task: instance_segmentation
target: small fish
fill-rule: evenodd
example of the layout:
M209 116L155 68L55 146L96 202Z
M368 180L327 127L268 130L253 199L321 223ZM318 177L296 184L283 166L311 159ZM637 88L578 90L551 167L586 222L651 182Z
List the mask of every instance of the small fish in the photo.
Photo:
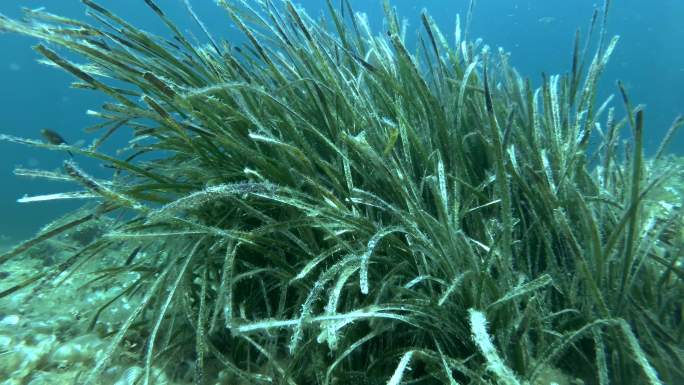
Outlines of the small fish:
M127 258L124 264L124 266L126 266L130 265L139 252L141 250L142 246L137 246L131 253Z
M49 129L43 129L39 132L47 142L51 144L58 145L67 144L67 143L63 138L61 135L54 131ZM70 156L73 157L73 154L69 151L67 151Z
M539 23L543 24L548 25L555 22L557 20L555 17L549 16L543 16L545 17L540 17L538 20Z

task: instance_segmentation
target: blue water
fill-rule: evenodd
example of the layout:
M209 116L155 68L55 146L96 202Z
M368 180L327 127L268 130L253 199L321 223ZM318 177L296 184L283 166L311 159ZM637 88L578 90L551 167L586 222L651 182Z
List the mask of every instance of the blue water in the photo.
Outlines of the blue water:
M603 80L601 91L603 97L616 92L615 82L618 78L624 82L633 102L646 104L646 136L647 154L655 151L660 139L676 115L684 111L684 1L680 0L613 0L609 20L609 34L622 36ZM61 133L70 142L84 140L89 143L94 139L81 131L97 121L84 115L87 109L97 109L104 99L89 91L70 90L67 85L74 79L61 71L36 63L38 56L31 48L35 40L15 35L0 34L0 132L20 136L38 138L40 128L51 128ZM522 75L539 84L542 71L550 74L567 72L570 67L572 45L576 28L581 27L584 33L596 2L586 0L480 0L476 6L470 36L474 38L481 37L491 47L502 47L511 53L511 59ZM51 219L77 206L73 204L42 203L18 204L15 200L25 194L33 195L72 190L74 186L17 178L11 172L16 165L34 168L54 169L61 165L64 154L38 150L0 142L0 234L18 238L30 236ZM421 26L418 13L425 7L449 39L453 37L455 14L460 13L463 19L468 0L394 0L399 15L409 20L408 37L412 37ZM136 25L155 33L166 33L163 25L142 1L101 0L100 3ZM35 8L45 5L51 12L84 19L84 6L77 0L43 1L28 0L16 1L0 1L0 13L14 17L20 16L19 7ZM229 25L227 16L210 0L194 0L193 6L215 36L237 39L237 31ZM382 27L382 13L381 0L350 0L355 10L367 12L372 27L378 32ZM180 0L161 0L157 3L183 28L194 28ZM325 12L325 0L299 1L313 17ZM684 132L675 139L670 148L671 152L684 155ZM615 98L618 111L623 112L621 104ZM91 168L90 172L104 172Z

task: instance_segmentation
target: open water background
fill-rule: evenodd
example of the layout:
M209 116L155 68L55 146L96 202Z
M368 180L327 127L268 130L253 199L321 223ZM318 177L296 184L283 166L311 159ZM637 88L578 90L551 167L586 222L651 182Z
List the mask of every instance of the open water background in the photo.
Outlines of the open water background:
M618 91L615 82L618 78L625 83L633 103L646 104L646 155L652 154L673 119L684 110L684 0L612 0L609 21L609 35L620 35L621 39L603 78L601 89L602 98ZM25 137L38 138L40 129L49 128L59 132L72 144L81 140L90 143L94 138L81 130L98 122L84 114L87 109L97 109L105 99L92 92L67 88L74 77L61 71L37 63L38 55L30 48L37 41L13 34L0 34L0 132ZM469 34L474 38L480 37L493 48L502 47L511 53L511 61L523 76L529 77L536 85L540 84L542 71L551 74L569 72L575 30L580 27L584 37L594 8L602 6L600 0L478 0ZM0 143L0 243L3 236L18 239L33 235L40 227L79 205L52 202L20 204L15 201L25 194L32 195L74 190L74 186L14 177L11 170L18 165L33 168L54 169L60 167L64 154L25 147L8 143ZM452 40L456 13L464 20L469 0L392 0L400 16L410 21L407 36L411 41L421 27L420 10L427 9L447 37ZM164 26L142 0L100 0L99 3L136 25L153 33L166 34ZM19 18L21 7L34 8L45 6L50 12L83 19L85 7L78 0L2 0L0 4L0 13ZM212 0L193 0L193 7L216 37L237 39L238 31L231 27L228 17ZM367 13L373 30L380 32L383 25L382 0L349 0L355 10ZM157 0L157 4L183 28L188 28L201 37L188 16L181 0ZM300 0L300 4L314 17L326 12L325 0ZM684 156L684 133L679 133L669 151ZM97 164L84 163L89 173L107 175ZM127 138L124 131L111 144L124 143ZM622 115L622 104L617 97L613 104Z

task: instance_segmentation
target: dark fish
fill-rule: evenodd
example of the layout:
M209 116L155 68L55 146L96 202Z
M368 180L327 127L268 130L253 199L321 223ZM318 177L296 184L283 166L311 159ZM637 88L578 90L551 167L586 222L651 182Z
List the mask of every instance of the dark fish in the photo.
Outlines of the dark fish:
M135 248L127 258L124 264L124 266L126 266L130 265L139 252L141 250L142 246L139 246Z
M68 144L67 143L63 138L61 135L54 131L49 129L42 129L40 132L43 137L47 142L56 145ZM73 157L73 154L69 151L67 151L70 156Z

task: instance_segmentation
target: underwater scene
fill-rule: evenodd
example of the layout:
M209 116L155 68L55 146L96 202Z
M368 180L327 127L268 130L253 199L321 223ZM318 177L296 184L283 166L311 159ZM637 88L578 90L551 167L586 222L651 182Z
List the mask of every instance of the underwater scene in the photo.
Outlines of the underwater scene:
M684 384L684 132L684 2L522 0L138 0L25 0L0 3L0 303L0 385L243 385L247 384L320 385L430 384L579 385Z

